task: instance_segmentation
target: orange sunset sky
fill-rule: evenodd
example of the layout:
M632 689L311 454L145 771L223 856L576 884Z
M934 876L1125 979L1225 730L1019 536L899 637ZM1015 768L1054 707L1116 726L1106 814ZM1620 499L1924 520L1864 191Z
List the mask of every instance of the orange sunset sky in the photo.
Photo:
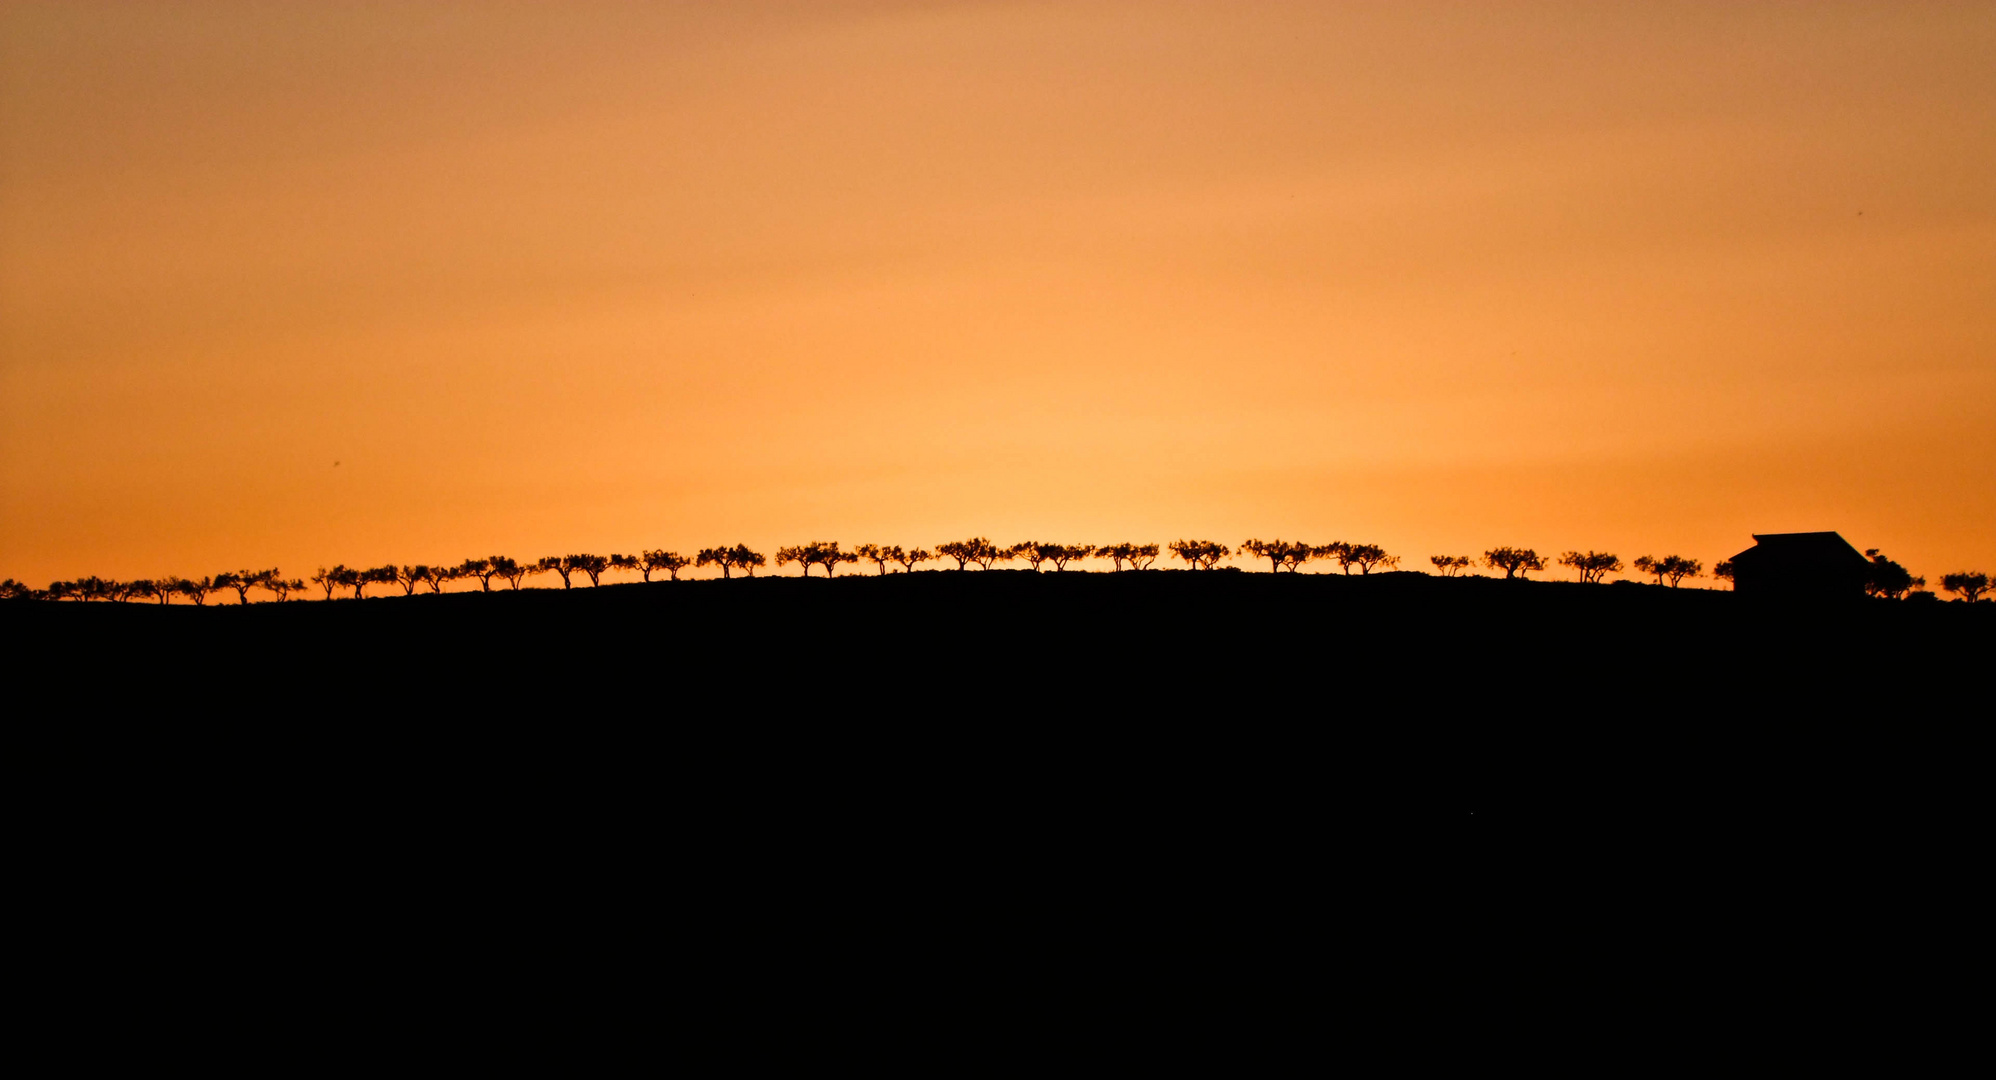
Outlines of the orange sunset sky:
M1377 542L1408 559L1512 545L1726 558L1758 532L1833 529L1926 575L1996 567L1996 3L419 3L186 3L0 3L0 574L29 581L402 562L828 540L932 545L967 535L1073 542L1267 538Z

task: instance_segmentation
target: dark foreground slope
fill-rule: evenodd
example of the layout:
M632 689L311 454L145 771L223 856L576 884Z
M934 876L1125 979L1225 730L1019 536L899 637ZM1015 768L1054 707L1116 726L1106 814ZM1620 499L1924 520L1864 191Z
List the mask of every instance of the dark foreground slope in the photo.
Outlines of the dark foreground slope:
M235 606L2 603L17 763L33 789L28 835L88 837L62 849L78 859L109 845L140 859L203 857L249 868L297 852L285 873L310 884L327 864L458 874L517 889L506 867L533 864L538 881L629 873L651 897L666 879L787 881L742 901L750 909L859 871L915 877L919 888L988 890L1008 866L1032 865L1035 881L1116 874L1140 862L1160 890L1184 889L1173 868L1196 865L1205 884L1276 872L1314 875L1404 822L1532 819L1574 835L1565 852L1627 850L1632 819L1705 820L1697 845L1730 844L1743 866L1793 849L1802 835L1893 847L1937 835L1986 784L1985 715L1996 605L1862 603L1817 610L1756 608L1725 592L1471 579L1169 572L1063 574L935 572L826 579L769 578ZM1510 857L1484 843L1468 863L1431 841L1396 849L1434 873L1473 875Z
M1757 607L1728 592L1393 574L1359 577L1211 572L1048 573L968 571L813 579L786 577L198 607L20 602L0 605L17 679L54 688L53 709L223 718L334 717L350 724L419 719L429 724L645 722L692 734L791 725L911 724L927 732L1028 731L1041 724L1080 734L1124 724L1243 732L1297 725L1351 733L1458 730L1481 738L1577 725L1583 731L1694 730L1703 725L1909 724L1966 718L1957 690L1986 697L1986 659L1996 634L1996 605L1860 602L1828 608Z
M1670 792L1677 799L1787 798L1802 789L1841 800L1951 798L1979 763L1996 605L1865 602L1823 609L1759 608L1728 592L1392 574L1364 577L1179 571L1119 573L938 572L830 579L764 578L246 605L1 604L13 685L49 690L15 719L25 730L100 738L118 753L221 762L252 756L269 777L348 762L365 773L406 768L408 782L495 783L605 795L753 781L800 787L969 782L1153 788L1252 802L1387 788L1445 793Z

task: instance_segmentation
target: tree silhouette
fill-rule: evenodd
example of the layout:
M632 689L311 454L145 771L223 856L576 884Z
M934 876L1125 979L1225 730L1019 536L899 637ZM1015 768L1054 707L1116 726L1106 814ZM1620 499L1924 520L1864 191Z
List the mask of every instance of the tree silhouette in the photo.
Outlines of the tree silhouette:
M785 546L779 547L776 557L776 563L779 568L794 562L800 565L802 576L808 576L812 559L807 555L806 546Z
M247 591L253 584L248 580L250 571L224 572L214 575L211 580L216 590L234 589L239 595L239 604L247 604Z
M728 550L727 555L730 564L736 568L744 571L750 578L754 577L755 569L764 566L767 560L763 554L752 550L743 544L738 544Z
M1141 545L1131 545L1128 555L1133 569L1138 571L1147 570L1154 562L1160 553L1160 546L1154 543Z
M983 570L990 570L995 561L1009 561L1016 556L1011 548L1000 548L993 544L980 538L976 541L977 547L973 557Z
M1702 563L1696 560L1673 555L1658 559L1645 555L1635 559L1632 566L1640 572L1653 575L1659 585L1668 583L1673 588L1678 587L1684 578L1698 575L1702 569Z
M887 572L887 563L895 561L898 548L886 548L869 542L858 546L855 550L855 556L877 563L877 576L885 576Z
M1725 580L1731 585L1736 585L1736 577L1734 564L1729 560L1722 560L1713 567L1712 576L1718 579Z
M1558 564L1576 570L1580 583L1599 583L1607 573L1620 572L1624 566L1616 555L1605 553L1568 551L1559 557Z
M468 557L456 567L456 575L465 578L477 578L481 584L481 591L492 592L490 582L492 577L499 572L495 562L500 558L496 556L481 559Z
M0 599L32 599L39 598L41 591L11 578L0 580Z
M1216 542L1195 540L1175 540L1167 546L1176 556L1190 564L1192 568L1204 570L1213 569L1219 561L1232 554L1231 548Z
M1899 599L1909 590L1925 585L1925 578L1912 576L1906 568L1881 554L1878 548L1865 550L1865 556L1872 562L1865 588L1866 595Z
M489 558L489 572L508 582L511 591L518 591L525 577L537 572L533 566L521 564L509 557L493 556Z
M822 542L814 541L805 547L807 553L806 572L808 576L808 566L813 563L824 566L828 577L833 577L836 566L841 563L858 562L859 556L855 553L842 551L839 542Z
M121 587L118 582L98 577L93 575L78 579L75 583L78 598L85 602L96 600L114 600Z
M1111 545L1099 546L1094 553L1099 557L1107 558L1111 561L1114 572L1122 572L1123 564L1131 558L1135 550L1135 545L1127 542Z
M339 565L325 572L328 580L338 587L353 588L355 599L363 599L365 586L376 583L393 584L399 581L399 569L392 565L366 569L355 569Z
M179 595L185 596L197 606L205 606L205 600L216 588L212 580L206 576L198 579L174 578L172 582L173 591Z
M1988 575L1980 572L1948 573L1942 577L1941 584L1946 591L1960 595L1965 601L1972 604L1978 601L1983 593L1988 591L1990 583Z
M1282 540L1262 541L1258 539L1248 539L1241 544L1240 549L1244 554L1249 554L1258 559L1267 558L1271 563L1271 572L1280 572L1283 560L1283 555L1289 545Z
M1272 573L1286 569L1292 573L1300 571L1301 565L1321 552L1338 550L1342 545L1332 544L1319 548L1303 543L1293 543L1280 540L1266 541L1251 539L1243 542L1240 549L1243 553L1270 560Z
M533 570L538 573L553 572L560 576L565 590L572 587L572 576L579 568L573 562L573 556L551 556L538 559Z
M931 561L936 557L926 549L918 548L910 549L905 551L898 546L888 549L895 561L901 563L904 567L904 572L912 574L914 566L922 562Z
M994 547L989 540L981 537L975 537L968 540L951 542L939 545L936 550L938 554L955 560L957 564L956 569L963 572L970 564L978 562L985 551Z
M350 587L355 588L358 595L359 589L359 572L340 564L325 572L327 581L333 586L344 588Z
M610 570L627 570L641 573L646 581L649 581L649 572L644 568L641 556L614 553L608 557L608 566Z
M459 567L427 566L423 568L422 580L430 587L433 595L440 594L442 585L463 576Z
M650 583L650 574L661 570L667 572L672 580L676 581L678 572L690 564L690 560L676 553L662 550L646 550L640 555L639 568L643 574L645 582Z
M1664 575L1671 588L1677 588L1685 578L1699 576L1703 568L1702 561L1676 556L1669 556L1663 561ZM1916 579L1916 584L1924 584L1924 579Z
M405 595L413 595L416 588L426 580L431 568L424 564L398 566L389 568L395 575L390 583L399 585L404 588Z
M1507 581L1516 578L1519 574L1545 570L1545 561L1533 550L1504 546L1491 549L1484 553L1485 564L1491 568L1504 570Z
M298 579L285 579L277 568L258 572L256 576L256 584L275 595L278 602L283 603L292 592L304 591L305 582Z
M1436 555L1430 557L1430 561L1444 577L1453 577L1472 566L1475 561L1469 556L1456 556Z
M1390 555L1379 545L1369 544L1353 544L1338 542L1330 554L1339 564L1345 574L1349 575L1353 566L1358 566L1361 576L1368 575L1373 567L1389 568L1399 563L1399 557Z
M1038 572L1044 563L1050 560L1060 549L1060 545L1044 544L1030 540L1013 545L1008 551L1013 558L1022 558L1027 561L1033 571Z
M600 586L600 576L611 568L611 560L605 556L584 554L566 556L573 571L584 573L589 579L592 587Z
M729 578L732 568L731 551L726 548L707 548L697 551L695 566L703 568L709 565L718 565L725 579Z
M1086 559L1095 555L1097 550L1093 545L1063 545L1058 547L1056 551L1051 557L1057 572L1063 572L1069 562Z
M341 584L337 579L334 571L321 567L308 580L312 583L323 588L326 600L331 600L335 589ZM334 569L344 569L338 567Z

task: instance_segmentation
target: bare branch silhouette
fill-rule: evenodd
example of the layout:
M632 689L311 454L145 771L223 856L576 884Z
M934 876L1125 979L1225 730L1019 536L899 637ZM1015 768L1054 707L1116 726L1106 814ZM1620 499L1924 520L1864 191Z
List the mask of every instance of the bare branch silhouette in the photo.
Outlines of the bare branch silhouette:
M1466 570L1473 565L1474 561L1471 556L1456 556L1436 555L1430 557L1430 561L1444 577L1453 577Z

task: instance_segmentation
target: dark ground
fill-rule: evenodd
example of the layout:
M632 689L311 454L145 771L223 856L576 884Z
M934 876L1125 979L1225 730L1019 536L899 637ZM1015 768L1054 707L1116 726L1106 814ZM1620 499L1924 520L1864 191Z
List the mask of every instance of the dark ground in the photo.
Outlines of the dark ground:
M765 1008L768 970L829 1001L890 952L910 1000L977 969L1075 983L1034 992L1087 996L1093 956L1123 979L1199 994L1294 963L1328 970L1356 948L1405 958L1390 965L1409 989L1501 1001L1556 937L1586 966L1617 963L1589 942L1642 940L1698 978L1719 941L1781 939L1793 972L1850 962L1847 929L1889 895L1907 933L1973 891L1962 874L1985 848L1989 674L1996 605L1860 603L1814 610L1753 607L1731 593L1644 586L1182 571L1111 574L962 573L711 581L207 607L4 602L16 878L38 906L24 933L119 952L118 971L199 969L212 939L260 957L236 969L247 986L304 963L369 981L420 956L472 983L537 966L678 971L696 955L717 999ZM379 990L426 1011L422 982Z
M763 767L918 756L970 769L1018 755L1051 766L1149 776L1161 784L1215 782L1172 770L1306 770L1313 788L1369 779L1378 767L1536 772L1544 762L1586 762L1567 782L1696 762L1690 785L1736 770L1782 776L1814 759L1845 764L1865 758L1864 746L1948 745L1985 720L1996 604L1861 602L1830 608L1757 607L1726 591L1386 574L1364 577L1226 572L1057 573L948 571L907 575L711 580L236 606L4 602L0 620L13 646L10 682L47 688L39 720L251 743L310 755L377 740L446 752L603 756L629 765L634 744L748 755ZM688 768L689 754L672 754L658 768Z

